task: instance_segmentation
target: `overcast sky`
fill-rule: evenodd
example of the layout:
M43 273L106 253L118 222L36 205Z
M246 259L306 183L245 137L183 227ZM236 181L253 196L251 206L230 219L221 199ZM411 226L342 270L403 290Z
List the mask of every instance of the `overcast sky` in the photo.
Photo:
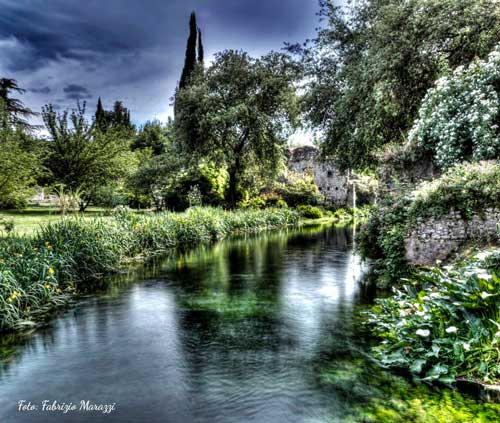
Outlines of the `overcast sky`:
M242 49L254 56L281 49L285 41L296 42L313 37L318 23L318 0L0 0L0 77L14 78L28 92L20 98L33 110L39 111L44 104L51 103L61 109L75 107L77 99L87 100L87 110L93 114L98 96L102 98L105 107L109 108L115 100L121 100L131 111L133 121L138 124L154 118L165 120L172 112L170 101L182 69L188 32L189 15L194 9L203 34L206 60L210 60L214 53L226 49Z

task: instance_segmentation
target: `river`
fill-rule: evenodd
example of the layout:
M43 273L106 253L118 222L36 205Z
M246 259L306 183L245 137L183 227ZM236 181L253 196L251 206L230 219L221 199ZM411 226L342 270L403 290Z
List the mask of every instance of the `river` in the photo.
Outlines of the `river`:
M4 361L0 368L0 423L61 422L217 423L252 422L259 423L405 421L414 413L435 413L417 401L443 410L451 400L453 408L462 407L464 413L490 412L487 407L452 392L438 393L423 387L415 387L398 377L382 371L367 358L366 334L359 322L359 312L370 300L359 282L365 269L353 250L352 228L321 227L277 232L251 238L230 240L173 255L154 266L109 281L105 290L81 301L77 306L56 316L47 327L27 336L5 336L2 340ZM91 409L93 404L113 405L110 413ZM55 400L61 409L73 403L77 410L50 410ZM19 411L19 400L38 409Z

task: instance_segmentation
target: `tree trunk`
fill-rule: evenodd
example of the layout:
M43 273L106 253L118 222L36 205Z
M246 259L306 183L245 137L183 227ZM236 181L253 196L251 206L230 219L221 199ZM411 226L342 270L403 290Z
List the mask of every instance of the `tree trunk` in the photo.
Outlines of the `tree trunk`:
M240 139L234 151L234 155L235 159L229 171L229 185L228 189L226 193L226 203L230 209L234 209L236 206L239 199L238 196L238 189L239 175L241 164L241 155L245 146L246 138L248 135L248 131L245 132Z
M240 158L239 153L236 156L235 161L233 165L229 171L229 186L227 191L226 200L227 204L230 209L234 209L239 199L238 196L238 174L240 170Z

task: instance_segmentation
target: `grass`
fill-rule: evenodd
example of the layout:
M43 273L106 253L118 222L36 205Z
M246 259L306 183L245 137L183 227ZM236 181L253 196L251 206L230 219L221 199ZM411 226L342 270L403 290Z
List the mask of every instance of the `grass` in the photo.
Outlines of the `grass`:
M31 205L23 210L4 210L0 211L0 219L4 218L14 222L14 232L18 235L32 235L44 225L58 221L64 218L58 211L56 207L51 205ZM95 207L90 207L83 214L77 213L73 213L68 216L82 216L86 218L101 216L107 212L106 209ZM5 235L5 230L2 234Z
M240 210L231 212L212 208L192 208L183 213L138 214L133 212L121 211L106 217L97 217L90 219L79 216L61 219L43 226L30 236L19 237L11 235L0 239L0 330L13 330L35 325L38 320L54 308L67 303L78 288L88 291L96 280L117 271L125 261L138 257L145 258L160 254L180 246L192 246L217 240L233 235L254 233L298 224L298 213L288 209Z

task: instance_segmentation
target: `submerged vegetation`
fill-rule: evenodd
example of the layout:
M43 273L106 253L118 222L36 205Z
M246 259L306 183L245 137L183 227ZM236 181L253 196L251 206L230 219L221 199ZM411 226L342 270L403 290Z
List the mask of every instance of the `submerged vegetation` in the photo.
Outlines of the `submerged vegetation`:
M321 371L321 383L326 386L338 392L343 392L345 397L355 405L345 410L343 418L332 421L340 423L348 422L357 423L405 423L409 422L422 423L483 423L496 421L500 411L500 404L481 404L453 390L440 390L421 384L415 384L402 377L381 370L371 362L359 357L348 358L340 358Z
M212 242L233 235L253 233L298 224L298 213L288 209L246 210L231 212L208 208L193 208L181 214L167 212L158 214L142 215L118 211L113 217L84 220L80 218L68 218L41 228L33 238L21 238L9 237L0 239L0 331L34 325L38 315L51 308L66 303L75 291L87 282L115 272L125 260L140 256L145 257L159 254L178 246Z

